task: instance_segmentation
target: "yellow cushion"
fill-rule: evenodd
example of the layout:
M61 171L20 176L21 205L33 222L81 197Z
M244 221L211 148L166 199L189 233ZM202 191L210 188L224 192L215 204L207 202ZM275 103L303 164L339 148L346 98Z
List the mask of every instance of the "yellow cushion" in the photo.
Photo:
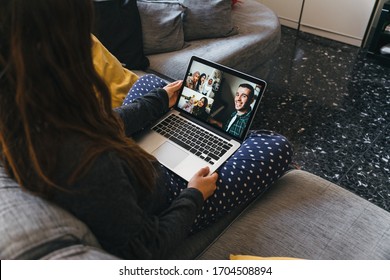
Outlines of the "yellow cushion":
M236 255L230 254L230 260L302 260L298 258L284 257L263 257L248 255Z
M138 79L138 75L123 67L116 57L109 52L96 37L92 35L93 45L92 49L93 59L94 66L97 72L100 76L105 81L111 92L112 98L112 105L114 108L120 106L127 95L128 92L132 86Z

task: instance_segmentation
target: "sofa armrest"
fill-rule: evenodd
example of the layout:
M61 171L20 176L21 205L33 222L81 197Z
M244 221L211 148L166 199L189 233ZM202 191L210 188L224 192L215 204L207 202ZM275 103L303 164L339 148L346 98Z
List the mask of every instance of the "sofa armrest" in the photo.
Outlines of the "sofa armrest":
M288 173L278 180L270 190L247 209L211 247L201 255L199 259L227 259L230 254L254 255L266 257L278 256L311 259L390 259L390 213L345 189L319 177L304 171L295 170Z
M51 254L53 252L76 246L80 248L92 248L101 249L100 245L88 227L68 212L50 202L24 191L19 187L15 181L9 178L5 173L4 169L0 167L0 251L0 259L39 259ZM72 255L76 257L74 250Z

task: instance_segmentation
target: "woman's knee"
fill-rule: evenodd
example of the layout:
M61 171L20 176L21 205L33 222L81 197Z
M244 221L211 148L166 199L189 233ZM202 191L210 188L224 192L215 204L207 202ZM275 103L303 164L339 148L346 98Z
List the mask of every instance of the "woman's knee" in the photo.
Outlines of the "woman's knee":
M153 74L147 74L145 75L140 77L134 84L130 90L123 103L123 105L125 105L133 101L137 98L142 96L148 93L157 88L162 88L167 85L167 82L159 77Z
M262 130L257 131L252 131L244 142L244 144L248 145L257 149L264 154L268 155L271 157L275 157L279 159L284 159L285 163L289 164L291 161L293 153L293 149L292 145L286 137L272 131Z

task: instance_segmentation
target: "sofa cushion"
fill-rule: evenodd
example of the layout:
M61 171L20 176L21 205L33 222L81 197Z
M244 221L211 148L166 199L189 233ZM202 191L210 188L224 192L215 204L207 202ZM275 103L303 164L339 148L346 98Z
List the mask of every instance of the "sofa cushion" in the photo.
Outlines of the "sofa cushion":
M94 34L112 54L114 54L121 63L128 69L140 69L144 70L148 67L149 62L143 51L142 30L140 18L136 0L94 0L95 14L96 19L95 20Z
M97 240L87 227L68 212L45 200L23 191L18 186L16 182L8 178L4 171L4 169L0 166L0 242L0 259L38 259L43 258L54 251L61 250L64 255L67 248L84 248L83 254L86 254L85 247L94 247L96 251L100 246ZM71 254L75 257L75 251Z
M177 2L146 1L142 0L138 0L137 3L141 19L143 34L143 47L146 55L155 53L168 52L178 50L184 47L183 17L185 10L184 6Z
M294 170L281 177L269 191L248 208L200 258L205 259L228 259L230 254L239 254L266 257L278 256L318 260L323 259L364 259L390 259L390 216L388 212L381 208L343 188L317 176L304 171Z
M235 23L238 27L240 31L237 35L224 38L215 38L191 41L189 46L173 53L165 53L149 55L150 65L150 69L174 80L183 79L190 59L193 54L247 73L252 74L253 69L264 68L262 65L269 60L275 52L279 44L281 35L279 19L274 12L267 7L255 0L246 0L239 2L232 7L232 16Z
M232 18L232 4L230 1L222 0L199 0L195 1L191 0L180 0L187 9L184 20L184 32L186 41L208 38L225 37L237 34L237 28L234 26Z
M100 77L104 79L111 92L111 99L113 108L121 106L129 91L132 85L137 81L139 77L133 72L123 67L117 58L110 53L101 43L95 36L92 36L93 45L92 47L93 63L96 70Z
M232 2L225 0L196 0L198 1L190 0L138 0L138 2L148 2L177 3L181 3L186 9L184 15L184 37L186 41L208 38L212 38L225 37L237 34L238 30L235 26L232 17Z
M213 225L205 228L200 231L193 234L188 237L178 245L168 258L169 259L184 259L188 260L197 258L198 256L202 255L202 252L207 251L207 248L221 235L223 235L223 233L235 220L239 218L244 209L250 205L256 199L254 199L240 206L229 213L222 218L213 223Z

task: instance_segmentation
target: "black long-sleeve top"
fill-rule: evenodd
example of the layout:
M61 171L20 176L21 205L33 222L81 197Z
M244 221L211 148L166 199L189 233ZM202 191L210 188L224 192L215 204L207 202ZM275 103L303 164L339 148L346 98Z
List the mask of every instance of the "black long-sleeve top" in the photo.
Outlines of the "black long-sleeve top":
M159 177L152 193L144 189L137 183L127 164L114 152L107 152L97 158L87 173L70 188L72 192L57 192L53 198L55 202L72 213L89 227L105 250L122 258L131 259L164 259L178 243L186 237L196 216L199 212L203 203L203 197L199 190L190 188L184 189L175 200L169 204L167 191L164 185L167 180L161 167L156 163L156 167ZM126 106L115 109L124 122L127 135L131 135L157 119L168 111L168 99L166 91L162 89L158 89ZM75 163L85 147L85 143L76 137L71 136L63 145L59 161L62 170L59 179L65 183L74 165L69 163Z

